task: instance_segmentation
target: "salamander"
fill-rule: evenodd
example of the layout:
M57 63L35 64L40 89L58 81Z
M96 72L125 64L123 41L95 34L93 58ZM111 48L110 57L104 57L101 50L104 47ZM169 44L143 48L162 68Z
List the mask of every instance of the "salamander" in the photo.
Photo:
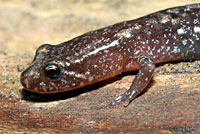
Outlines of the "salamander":
M72 90L87 86L110 78L125 72L139 70L129 89L115 99L111 103L112 106L120 104L127 107L131 101L147 87L153 75L156 65L156 64L165 62L191 60L200 60L200 4L191 4L167 9L150 14L140 18L119 23L89 32L57 45L45 44L39 47L31 64L21 75L21 82L25 89L42 94L48 94Z

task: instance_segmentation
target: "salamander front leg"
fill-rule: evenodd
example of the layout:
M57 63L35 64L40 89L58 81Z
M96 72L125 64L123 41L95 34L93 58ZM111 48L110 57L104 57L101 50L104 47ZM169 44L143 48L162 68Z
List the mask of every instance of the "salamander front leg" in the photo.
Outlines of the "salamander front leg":
M155 64L151 58L147 55L145 54L141 54L139 57L138 62L140 66L139 72L138 72L129 89L120 96L115 99L110 105L113 106L117 105L121 103L125 106L124 107L128 106L131 101L139 94L140 94L149 83L152 77L153 73L155 69Z

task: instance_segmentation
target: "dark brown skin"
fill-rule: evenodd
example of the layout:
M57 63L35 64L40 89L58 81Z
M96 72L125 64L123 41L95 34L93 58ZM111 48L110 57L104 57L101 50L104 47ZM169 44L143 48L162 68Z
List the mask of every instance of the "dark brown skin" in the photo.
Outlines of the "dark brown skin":
M75 89L89 85L112 77L124 72L132 71L140 69L130 88L123 94L115 99L111 104L112 105L122 104L122 105L126 106L139 94L140 94L149 83L152 77L155 68L155 64L165 62L183 60L198 60L200 57L200 4L193 4L180 7L171 8L148 15L134 20L123 22L98 30L89 32L73 39L55 46L49 45L47 44L43 45L37 49L36 55L31 65L21 74L21 82L25 89L42 94L56 93Z

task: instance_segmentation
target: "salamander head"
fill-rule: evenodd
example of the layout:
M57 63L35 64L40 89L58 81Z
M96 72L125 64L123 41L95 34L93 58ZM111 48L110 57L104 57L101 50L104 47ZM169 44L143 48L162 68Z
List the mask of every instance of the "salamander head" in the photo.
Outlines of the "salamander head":
M78 67L70 66L70 67L66 65L70 64L66 62L66 57L61 54L60 55L59 47L46 44L41 46L37 49L35 57L32 63L21 75L21 82L22 84L27 90L39 93L44 94L59 92L70 90L74 89L75 88L83 86L83 83L85 79L86 79L84 75L83 75L76 73L82 70Z
M47 44L41 46L37 49L35 57L32 63L21 75L21 82L25 89L35 92L43 94L53 93L66 91L75 89L92 84L99 81L112 77L119 74L122 70L123 62L123 55L120 51L121 47L119 47L119 39L115 37L111 38L108 40L102 40L102 38L98 39L93 37L93 32L91 36L87 34L73 39L69 41L60 44L56 46L54 46ZM89 38L86 40L85 38Z

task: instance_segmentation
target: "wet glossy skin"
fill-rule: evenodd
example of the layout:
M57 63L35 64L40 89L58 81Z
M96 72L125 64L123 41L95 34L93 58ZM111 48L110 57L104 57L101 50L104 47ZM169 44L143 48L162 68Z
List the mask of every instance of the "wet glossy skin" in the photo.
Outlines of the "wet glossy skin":
M139 71L130 88L123 94L115 99L111 104L112 105L120 104L121 103L126 106L146 87L151 79L155 68L155 64L168 61L187 60L191 59L195 60L200 58L200 4L194 4L185 6L168 9L145 16L138 19L119 23L108 27L87 33L68 41L55 46L46 44L41 46L37 51L33 63L21 74L21 82L25 89L42 94L56 93L75 89L95 83L112 77L124 72L135 70L139 70Z

